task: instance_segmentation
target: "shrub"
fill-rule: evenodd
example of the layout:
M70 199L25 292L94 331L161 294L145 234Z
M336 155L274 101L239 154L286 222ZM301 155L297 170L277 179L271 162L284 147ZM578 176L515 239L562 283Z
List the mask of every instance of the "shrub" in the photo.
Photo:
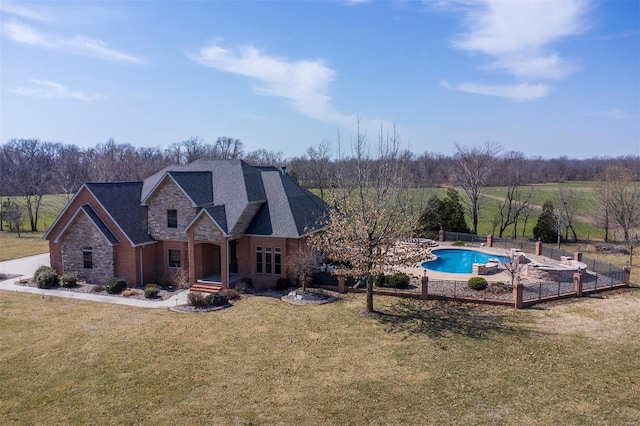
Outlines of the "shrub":
M465 246L465 243L462 241L456 241L452 243L452 246L461 247Z
M248 288L252 288L252 283L251 278L242 278L231 285L234 289L240 293L244 293L247 289Z
M127 297L136 296L140 294L140 291L135 289L125 289L125 290L121 292L122 296Z
M218 293L214 293L207 295L205 299L206 303L206 305L212 307L216 307L223 306L228 304L228 300L226 296L220 292Z
M389 283L389 287L401 289L406 289L409 287L410 279L408 275L401 273L396 273L398 274L391 275L387 277Z
M154 287L147 286L144 291L144 297L148 299L150 299L158 297L159 290L158 289L158 288L154 286Z
M237 300L241 298L241 295L239 291L232 289L224 289L220 291L220 294L224 295L227 299L228 300Z
M34 282L37 282L37 279L39 275L45 272L51 272L54 270L48 266L46 266L42 265L44 266L39 266L34 273L33 280L34 278Z
M190 292L187 297L187 301L188 305L193 307L196 308L203 308L207 307L207 302L205 297L203 293L199 292Z
M408 275L401 273L395 273L397 274L385 275L381 274L374 277L374 285L380 287L394 288L401 289L405 289L409 288L410 278Z
M45 289L49 289L59 285L59 278L55 271L50 268L48 270L44 270L40 272L35 280L37 288Z
M290 281L286 278L279 278L276 283L276 290L286 290L291 287L291 285Z
M486 289L488 284L485 278L479 277L472 277L468 280L468 284L469 288L476 290L482 290Z
M108 280L106 285L106 289L107 293L112 294L118 294L122 292L126 287L126 283L124 279L122 278L117 277L113 277Z
M65 273L67 274L63 274L60 278L60 283L62 286L67 288L71 287L75 287L77 284L77 277L75 273Z

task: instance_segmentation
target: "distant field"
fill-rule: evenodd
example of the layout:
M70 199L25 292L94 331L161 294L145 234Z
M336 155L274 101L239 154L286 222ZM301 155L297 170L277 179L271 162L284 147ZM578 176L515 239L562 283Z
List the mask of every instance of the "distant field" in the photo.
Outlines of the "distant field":
M52 224L60 212L67 203L67 195L63 194L52 194L43 196L41 203L38 220L38 231L46 231ZM4 202L8 198L13 200L22 206L25 206L24 197L0 197ZM23 230L28 231L31 229L29 220L26 210L24 213Z
M0 232L0 261L8 260L31 255L45 253L48 251L48 241L42 241L42 237L44 233L52 224L57 216L67 203L67 196L63 194L47 195L43 197L38 220L38 226L39 232L35 233L30 232L30 225L28 217L25 211L21 236L19 239L16 232L12 233L6 231ZM20 204L24 206L24 201L22 197L2 197L2 201L11 198ZM5 222L5 229L8 229Z
M539 208L529 218L525 232L525 237L532 237L534 228L542 206L546 200L556 200L560 186L569 190L575 190L578 202L577 209L577 220L573 223L579 240L604 240L604 231L591 225L587 219L591 216L593 211L597 206L593 194L594 182L567 182L562 184L553 183L549 184L534 185L535 189L534 204ZM490 187L485 190L486 195L481 208L478 227L478 233L483 236L492 232L492 223L498 212L498 202L505 197L506 187ZM431 195L436 195L443 198L446 194L447 188L420 188L412 190L415 208L421 208ZM513 237L513 228L509 227L502 236ZM518 237L522 237L522 222L518 228ZM471 229L471 221L467 216L467 223ZM459 191L461 198L465 197L463 192ZM312 190L318 196L319 190Z

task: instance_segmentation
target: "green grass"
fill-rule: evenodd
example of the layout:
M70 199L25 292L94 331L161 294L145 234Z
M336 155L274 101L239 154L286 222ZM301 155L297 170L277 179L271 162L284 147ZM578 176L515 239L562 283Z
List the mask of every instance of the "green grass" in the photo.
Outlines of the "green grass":
M39 213L38 222L38 231L46 231L53 223L61 211L67 203L67 195L63 194L51 194L43 196ZM5 197L0 197L1 201L6 201L8 198L15 201L24 208L25 204L24 198L19 196L13 197ZM29 231L31 230L30 224L27 212L25 209L24 216L23 225L22 229Z
M593 226L586 219L591 216L593 211L596 207L596 202L593 196L593 190L594 182L569 182L561 184L564 188L575 190L578 202L577 207L577 215L582 217L574 221L574 227L579 240L604 240L604 231ZM483 236L492 232L492 223L498 212L498 201L495 197L501 198L505 196L506 187L490 187L485 190L486 195L481 207L478 226L478 233ZM549 184L535 185L536 190L533 203L540 208L546 200L556 200L560 185L555 183ZM417 209L424 205L430 196L435 195L442 198L446 195L447 188L418 188L411 190L414 205ZM529 217L525 233L525 237L533 237L533 228L536 224L540 209ZM510 226L502 236L512 237L514 227ZM522 236L522 221L518 230L518 237ZM467 217L467 223L471 229L471 219ZM464 193L460 190L461 199L465 197ZM311 189L318 196L319 190Z
M230 309L206 314L185 314L7 292L0 297L0 378L0 424L474 424L634 424L640 416L639 384L632 372L639 371L640 334L637 321L640 292L632 289L595 298L545 305L524 312L511 309L376 297L376 305L385 314L375 318L358 315L365 304L363 295L348 295L330 305L298 307L267 297L246 297Z

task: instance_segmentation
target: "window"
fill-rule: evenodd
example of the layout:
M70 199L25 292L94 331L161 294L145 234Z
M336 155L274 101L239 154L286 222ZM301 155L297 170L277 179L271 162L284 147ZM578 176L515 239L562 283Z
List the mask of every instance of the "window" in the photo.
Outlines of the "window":
M272 250L270 247L266 247L265 250L265 273L267 274L271 274L272 272Z
M181 266L181 250L169 249L168 252L168 267L171 268L180 268Z
M259 273L281 275L282 273L282 257L280 248L265 247L257 246L256 249L256 272Z
M256 272L258 273L262 273L263 271L263 266L262 247L258 246L256 248Z
M279 248L275 248L274 251L274 272L276 275L280 275L282 273L281 268L281 249Z
M92 269L93 267L92 252L92 247L88 246L86 246L82 248L83 261L83 268L88 269Z
M175 209L168 209L167 212L167 227L170 228L177 228L178 226L177 214L177 210Z

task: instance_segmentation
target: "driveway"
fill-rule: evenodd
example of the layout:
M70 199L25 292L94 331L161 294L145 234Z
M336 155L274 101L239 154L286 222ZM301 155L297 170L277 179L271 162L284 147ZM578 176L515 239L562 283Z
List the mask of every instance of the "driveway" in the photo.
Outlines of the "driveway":
M59 297L125 305L149 308L165 308L182 304L186 304L188 291L183 291L175 295L168 299L160 301L155 301L139 299L132 299L116 296L109 296L52 289L41 289L14 284L19 278L14 277L0 282L0 291L13 291ZM48 253L0 262L0 274L17 275L21 277L31 277L38 267L44 265L49 266L49 254Z

